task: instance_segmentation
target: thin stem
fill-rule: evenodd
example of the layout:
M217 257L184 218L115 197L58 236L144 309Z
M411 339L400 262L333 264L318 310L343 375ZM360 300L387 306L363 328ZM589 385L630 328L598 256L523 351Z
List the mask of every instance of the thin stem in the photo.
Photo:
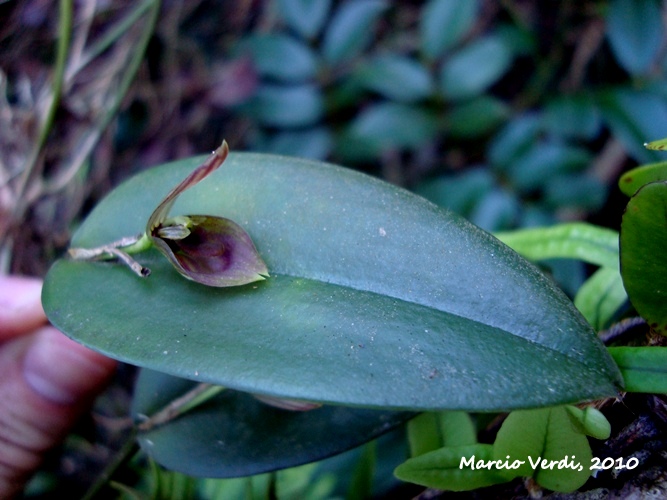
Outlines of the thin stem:
M147 22L132 58L128 64L127 69L119 85L113 101L107 108L105 115L92 127L90 133L84 138L72 157L64 166L62 170L65 174L52 181L45 184L43 192L51 193L59 191L75 177L101 136L103 132L111 121L115 117L132 82L143 60L147 46L154 31L160 9L160 0L152 0L152 7Z
M66 65L69 45L71 37L73 13L73 4L72 0L60 0L60 11L56 60L54 71L52 93L52 101L38 139L37 144L37 150L41 150L45 143L48 135L51 130L62 93Z
M137 427L139 431L146 432L166 423L173 420L184 413L212 398L224 390L224 387L205 383L199 383L192 389L181 396L173 400L163 408L139 424Z
M47 111L41 126L38 138L22 173L16 192L21 196L25 191L39 164L38 159L53 125L62 92L68 51L71 35L73 12L73 0L61 0L59 11L58 39L51 94L47 99Z
M127 237L112 243L93 248L73 248L69 249L68 254L73 260L86 261L115 257L129 267L136 274L141 277L146 277L150 275L151 271L134 260L129 254L145 250L151 246L151 241L145 234L132 237Z
M144 0L132 11L104 34L100 40L95 43L87 50L82 55L79 62L68 70L67 75L68 80L74 76L91 61L101 54L117 41L125 32L129 30L132 26L155 2L155 0Z
M133 254L142 252L152 247L153 245L152 241L146 233L144 233L137 237L125 238L119 241L117 247L122 247L123 251L128 254Z
M82 500L92 500L99 492L110 480L114 473L138 451L138 445L136 441L136 437L137 433L136 428L133 428L131 433L126 439L122 447L115 455L113 459L104 469L93 484L87 491Z

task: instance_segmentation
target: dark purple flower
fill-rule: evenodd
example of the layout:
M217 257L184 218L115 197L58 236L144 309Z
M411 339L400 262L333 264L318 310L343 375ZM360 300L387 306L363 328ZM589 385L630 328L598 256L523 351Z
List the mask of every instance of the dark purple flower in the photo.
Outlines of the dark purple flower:
M146 232L156 248L167 257L179 273L191 280L210 286L222 287L241 285L264 279L268 274L268 269L258 253L249 235L236 223L226 218L204 215L192 215L167 218L169 211L177 198L182 192L198 183L221 165L227 157L229 150L226 142L224 142L202 165L197 168L167 195L158 206L149 219Z

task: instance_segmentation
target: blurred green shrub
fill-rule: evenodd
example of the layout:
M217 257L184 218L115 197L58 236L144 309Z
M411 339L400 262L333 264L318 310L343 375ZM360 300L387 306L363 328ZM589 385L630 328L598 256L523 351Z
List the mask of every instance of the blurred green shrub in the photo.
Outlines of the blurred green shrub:
M372 171L414 189L435 202L462 213L483 228L493 231L552 223L560 219L580 219L603 208L619 166L599 159L605 145L620 144L633 162L657 162L657 155L640 145L667 127L667 87L664 79L666 64L660 48L665 40L660 1L611 0L597 3L594 11L573 6L505 5L483 10L478 0L431 0L422 4L368 0L333 2L329 0L279 0L268 5L274 10L273 23L247 35L237 46L236 57L250 57L261 80L256 93L235 111L250 119L249 148L262 151L331 160ZM556 11L558 23L548 23Z

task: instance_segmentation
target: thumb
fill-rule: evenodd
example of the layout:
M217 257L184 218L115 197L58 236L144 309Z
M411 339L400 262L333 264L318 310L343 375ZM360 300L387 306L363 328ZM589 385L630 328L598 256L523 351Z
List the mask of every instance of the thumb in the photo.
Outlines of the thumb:
M95 395L102 390L113 374L116 362L71 341L52 326L44 326L33 332L16 337L0 345L0 455L0 498L10 497L21 492L26 482L38 467L45 452L63 440L80 415L89 408Z

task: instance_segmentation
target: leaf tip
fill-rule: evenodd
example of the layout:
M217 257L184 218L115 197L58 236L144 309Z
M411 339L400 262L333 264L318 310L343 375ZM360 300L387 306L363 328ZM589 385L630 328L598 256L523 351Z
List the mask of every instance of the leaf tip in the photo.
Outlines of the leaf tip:
M217 156L223 161L228 156L229 152L229 147L227 142L223 139L222 143L214 152L213 150L213 154Z

